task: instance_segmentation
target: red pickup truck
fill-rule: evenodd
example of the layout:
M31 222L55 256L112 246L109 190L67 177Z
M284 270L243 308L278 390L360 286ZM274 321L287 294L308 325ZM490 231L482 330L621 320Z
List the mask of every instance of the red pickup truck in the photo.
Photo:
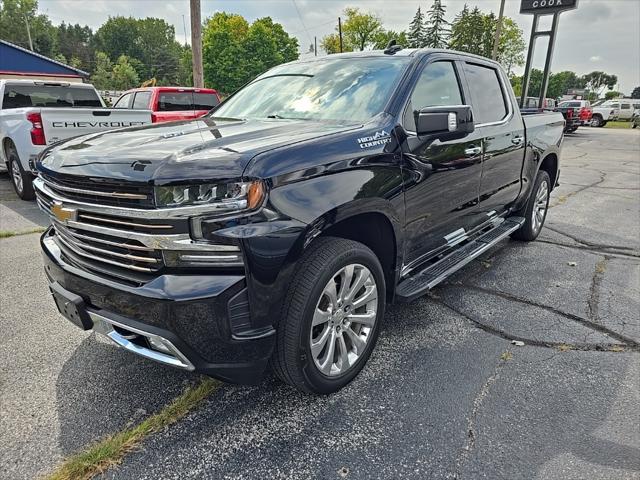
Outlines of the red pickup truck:
M213 89L181 87L146 87L127 91L116 101L113 108L120 109L133 109L152 110L152 123L192 119L197 118L205 114L220 103L219 93Z

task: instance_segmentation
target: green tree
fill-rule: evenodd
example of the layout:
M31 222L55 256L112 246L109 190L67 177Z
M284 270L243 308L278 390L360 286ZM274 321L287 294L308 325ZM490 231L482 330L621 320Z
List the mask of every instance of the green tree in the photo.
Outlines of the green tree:
M121 55L113 67L112 76L112 88L116 90L128 90L139 85L139 78L136 71L129 61L129 58L125 55Z
M614 88L618 80L617 75L611 75L601 71L593 71L583 76L582 78L587 89L591 92L599 99L602 94L602 92L605 88L610 90Z
M525 58L524 54L526 46L522 31L515 21L508 17L503 17L500 40L498 46L497 59L505 69L508 75L511 75L514 66L524 66ZM495 27L491 30L495 33ZM493 49L493 42L490 48Z
M59 53L52 58L60 63L67 64L67 60L65 56L63 54Z
M446 48L447 44L447 40L449 33L447 26L449 25L445 18L446 12L446 8L442 5L441 0L435 0L427 15L425 33L425 46L432 48Z
M203 58L205 83L225 94L230 94L266 70L281 63L298 59L298 43L296 39L289 36L280 24L274 22L268 17L258 19L250 25L241 15L220 12L206 20L203 36Z
M184 86L193 86L193 79L192 56L192 51L190 46L183 47L183 50L180 59L178 79L178 84Z
M76 61L74 67L89 71L91 69L94 52L92 47L93 39L93 33L90 27L77 24L73 25L62 22L56 29L56 50L71 62L75 57Z
M421 12L421 8L418 7L417 11L412 21L409 26L409 30L407 34L408 47L413 48L421 48L425 46L424 14Z
M605 93L605 99L608 100L622 97L624 96L622 92L612 90Z
M632 90L631 98L636 99L640 99L640 86L636 86L638 87L635 87L633 91Z
M343 41L343 51L362 51L368 48L373 48L376 42L376 38L383 29L380 18L374 14L361 12L358 8L352 8L348 7L343 11L346 18L342 25ZM322 48L328 53L336 53L339 49L339 39L335 33L324 37L321 41Z
M566 94L569 89L580 89L585 88L585 84L582 78L571 71L563 71L556 73L551 73L550 76L547 94L548 98L557 98Z
M395 40L397 44L406 47L409 45L406 32L402 31L398 32L391 30L382 30L376 35L374 43L374 49L385 49L388 44L391 40Z
M331 54L340 53L340 42L339 37L337 33L333 33L325 36L321 39L320 46L327 54ZM344 45L343 41L343 52L348 52L353 51L349 45Z
M111 17L96 31L93 41L93 45L96 49L104 52L111 58L117 58L121 55L125 55L130 58L130 63L135 69L140 79L158 78L159 84L175 83L178 77L181 47L175 39L175 28L162 19L148 17L143 19L137 19L130 17Z
M95 60L96 66L90 79L94 86L99 90L108 90L112 88L113 66L111 61L107 54L103 52L97 51L95 54Z
M7 41L28 49L30 48L27 30L28 23L34 51L43 55L51 57L55 54L56 40L55 36L56 30L47 16L42 14L37 14L38 3L37 0L3 0L0 3L0 38Z

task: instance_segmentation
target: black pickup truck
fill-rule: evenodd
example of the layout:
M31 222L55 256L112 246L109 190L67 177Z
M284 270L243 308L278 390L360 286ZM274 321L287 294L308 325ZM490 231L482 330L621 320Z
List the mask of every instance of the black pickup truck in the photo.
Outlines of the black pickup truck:
M205 116L196 120L131 128L83 136L45 150L37 162L36 192L40 207L50 214L52 224L40 240L53 298L62 314L81 328L101 332L119 346L149 359L233 382L258 382L269 364L281 379L306 392L331 393L349 383L364 366L375 345L387 303L414 300L502 239L535 240L545 220L549 196L558 179L564 119L557 113L521 116L508 79L498 64L480 57L442 50L405 50L393 46L387 50L326 56L278 66L258 77Z

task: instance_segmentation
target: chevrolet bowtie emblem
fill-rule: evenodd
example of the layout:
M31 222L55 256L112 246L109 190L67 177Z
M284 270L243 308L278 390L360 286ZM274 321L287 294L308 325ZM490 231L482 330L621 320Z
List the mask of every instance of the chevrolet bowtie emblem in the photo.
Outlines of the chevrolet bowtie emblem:
M64 207L62 203L58 202L54 202L51 208L52 213L59 222L65 223L68 221L72 221L76 220L77 216L77 211L76 209Z

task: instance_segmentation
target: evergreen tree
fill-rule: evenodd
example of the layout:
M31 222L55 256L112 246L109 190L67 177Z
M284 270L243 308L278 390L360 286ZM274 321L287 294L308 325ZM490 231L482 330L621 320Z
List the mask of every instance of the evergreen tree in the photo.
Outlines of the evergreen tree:
M463 8L455 17L451 25L451 30L449 40L449 48L461 51L467 51L469 41L469 37L471 33L469 30L469 17L470 15L468 5L465 3Z
M424 16L419 6L417 11L412 21L409 26L409 31L407 35L408 45L411 48L421 48L425 46L426 41L425 37L424 24Z
M441 0L434 0L434 2L428 13L425 28L425 46L433 48L445 48L447 45L447 39L449 35L449 31L446 27L450 24L445 20L446 8L442 5Z

